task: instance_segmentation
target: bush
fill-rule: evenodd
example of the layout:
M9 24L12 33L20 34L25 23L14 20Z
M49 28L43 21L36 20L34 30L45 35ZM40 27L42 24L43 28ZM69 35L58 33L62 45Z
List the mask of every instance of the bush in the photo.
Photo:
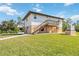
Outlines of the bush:
M1 29L0 31L0 35L2 33Z
M67 24L69 23L64 22L63 25L63 31L65 31L69 25Z
M14 33L18 33L19 32L19 28L17 26L14 30Z
M4 33L17 33L19 30L15 21L13 20L9 20L7 21L3 21L0 27L1 27L1 32Z
M75 25L75 29L78 33L79 31L79 24Z

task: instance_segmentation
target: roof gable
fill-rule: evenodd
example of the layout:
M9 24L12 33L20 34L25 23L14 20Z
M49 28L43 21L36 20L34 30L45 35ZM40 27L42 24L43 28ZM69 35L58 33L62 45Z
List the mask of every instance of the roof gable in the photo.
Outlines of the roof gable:
M45 14L36 12L30 11L25 15L26 16L22 19L24 20L31 14L36 14L49 17L60 19L64 20L63 19L65 18L62 18L58 17Z

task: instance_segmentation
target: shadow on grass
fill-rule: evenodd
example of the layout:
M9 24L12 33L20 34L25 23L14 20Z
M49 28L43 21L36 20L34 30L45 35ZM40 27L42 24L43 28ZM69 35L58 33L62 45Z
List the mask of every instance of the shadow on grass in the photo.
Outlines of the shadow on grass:
M23 34L11 33L2 33L4 34L0 34L0 36L5 36L16 35L21 35Z

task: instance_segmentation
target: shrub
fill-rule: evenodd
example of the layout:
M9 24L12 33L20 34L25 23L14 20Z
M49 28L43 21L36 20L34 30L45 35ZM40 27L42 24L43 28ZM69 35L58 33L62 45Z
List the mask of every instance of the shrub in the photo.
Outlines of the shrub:
M66 30L69 25L67 24L69 23L64 22L63 24L63 28L62 28L64 32Z
M79 31L79 24L75 25L75 29L78 33Z
M2 33L1 29L0 31L0 35Z

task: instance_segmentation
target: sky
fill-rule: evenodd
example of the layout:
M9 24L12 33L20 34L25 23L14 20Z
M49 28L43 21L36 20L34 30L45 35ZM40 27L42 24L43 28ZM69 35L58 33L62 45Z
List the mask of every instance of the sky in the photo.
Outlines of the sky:
M77 3L0 3L0 22L2 22L4 20L8 20L12 19L16 21L17 21L17 17L20 16L23 18L27 13L29 11L33 11L42 13L54 16L65 18L65 19L70 18L74 21L79 20L79 4Z

